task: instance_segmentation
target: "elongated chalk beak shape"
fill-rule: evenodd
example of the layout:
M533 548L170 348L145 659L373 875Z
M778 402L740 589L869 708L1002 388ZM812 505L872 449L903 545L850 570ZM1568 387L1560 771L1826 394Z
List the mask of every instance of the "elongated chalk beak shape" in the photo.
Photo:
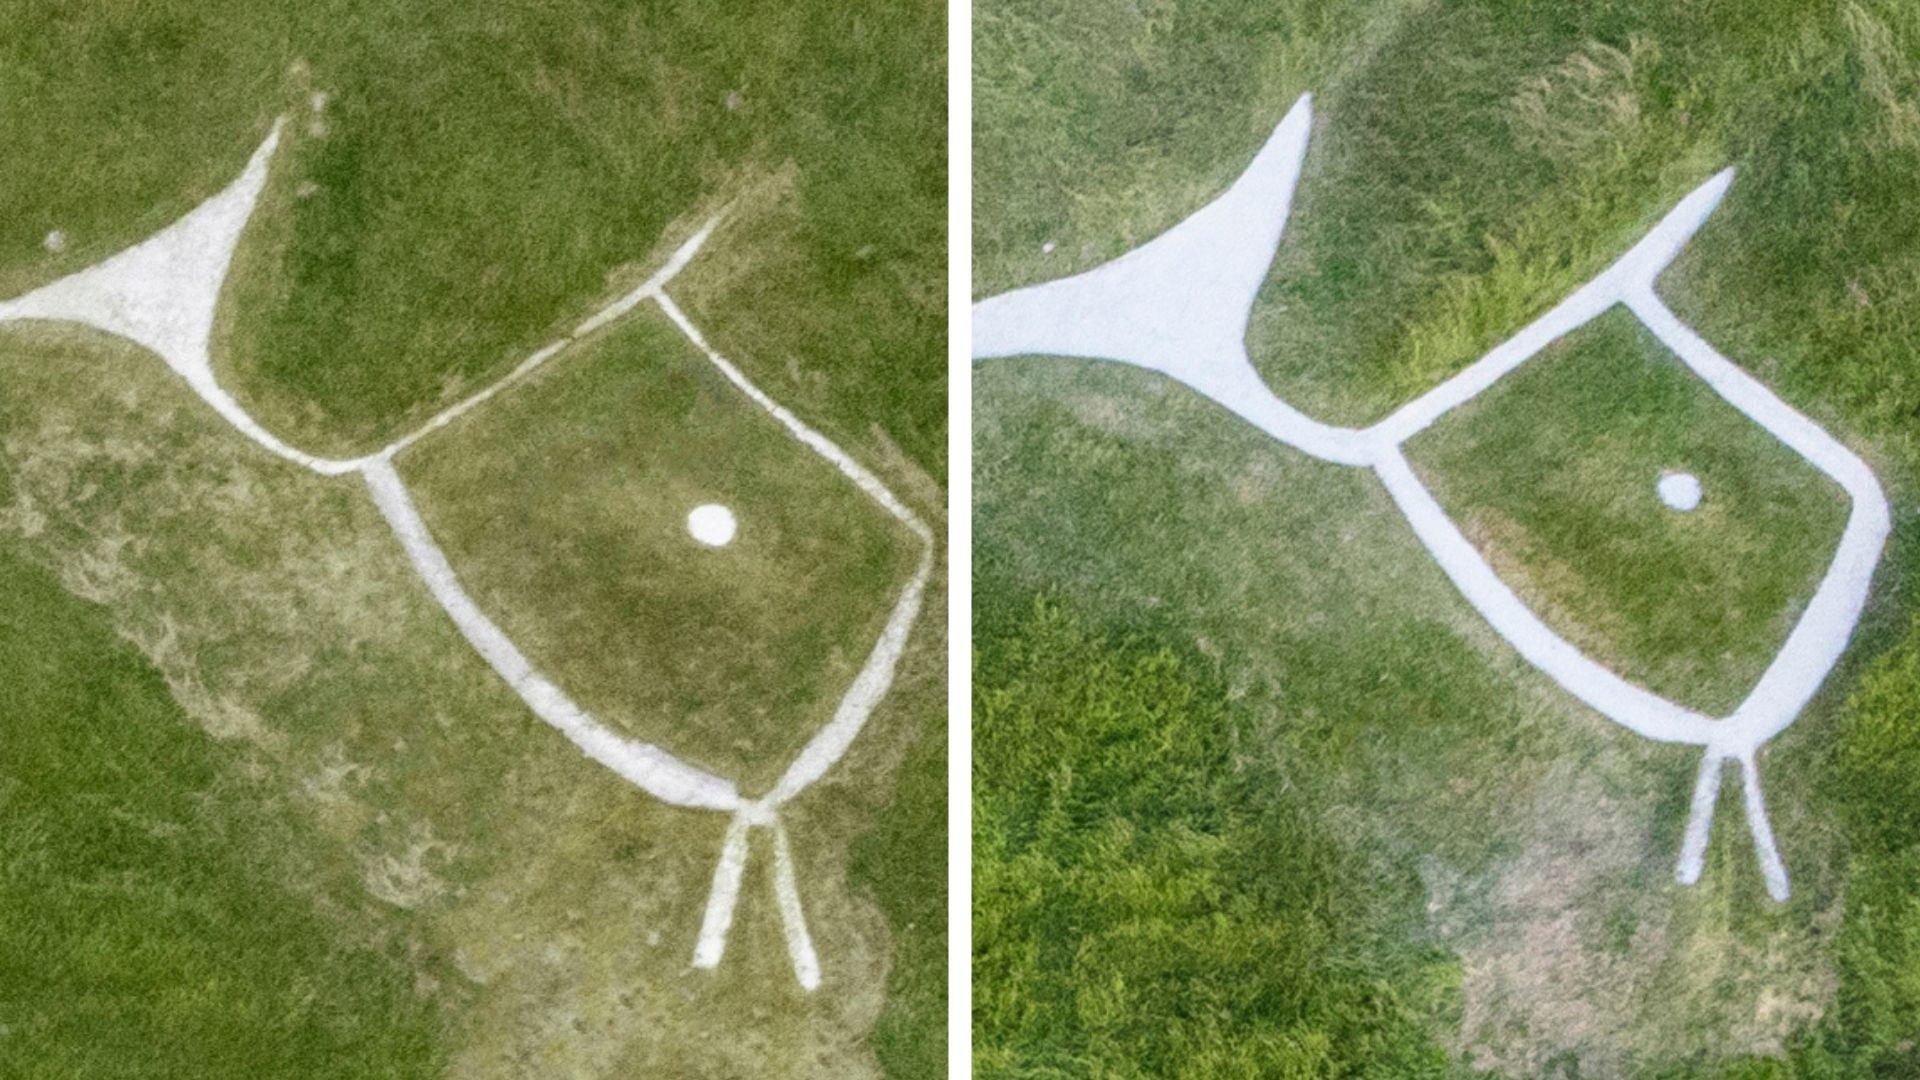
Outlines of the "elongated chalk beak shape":
M1694 189L1612 265L1479 360L1368 429L1341 428L1309 418L1273 394L1252 364L1243 344L1253 304L1277 250L1304 160L1311 124L1311 99L1303 94L1241 177L1220 197L1147 244L1082 274L984 299L973 310L975 360L1036 354L1117 361L1166 374L1287 445L1327 461L1374 468L1421 541L1465 598L1526 660L1601 714L1645 737L1707 748L1677 875L1684 884L1697 881L1724 762L1740 761L1749 823L1769 892L1783 901L1790 891L1760 795L1756 756L1762 745L1794 720L1838 661L1857 622L1890 525L1884 494L1872 472L1857 456L1717 352L1659 301L1654 283L1723 200L1735 176L1727 167ZM1478 395L1551 343L1617 304L1627 308L1718 394L1844 488L1853 502L1849 520L1828 572L1786 642L1740 708L1726 718L1710 718L1627 681L1558 635L1509 588L1451 520L1405 459L1404 443L1454 408Z

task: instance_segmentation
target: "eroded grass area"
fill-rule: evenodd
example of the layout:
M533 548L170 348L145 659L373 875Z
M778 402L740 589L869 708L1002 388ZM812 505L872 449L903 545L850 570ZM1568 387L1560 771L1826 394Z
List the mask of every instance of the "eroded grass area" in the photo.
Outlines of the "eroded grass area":
M1448 512L1520 597L1581 650L1657 693L1717 716L1737 707L1776 654L1826 569L1849 512L1845 492L1712 392L1625 311L1614 310L1547 349L1521 369L1411 441L1407 452ZM1698 509L1681 513L1662 504L1655 485L1666 472L1687 472L1699 478L1704 494Z
M114 632L108 613L65 592L47 571L22 559L9 536L0 551L8 599L0 614L0 677L8 684L6 758L0 769L0 900L0 1047L8 1076L31 1078L186 1075L237 1080L267 1076L426 1077L441 1075L440 1013L404 953L405 919L380 916L355 879L312 863L309 828L283 815L286 795L266 782L248 746L210 739L174 701L161 674Z
M875 640L918 555L883 510L733 386L651 305L403 455L398 465L415 488L422 514L477 602L587 709L632 735L735 780L751 793L769 787L807 740L826 723ZM737 537L724 548L704 547L687 532L687 513L708 502L730 507L740 525Z
M810 997L795 989L765 879L764 850L743 899L726 964L710 975L687 966L725 820L659 805L592 763L529 714L471 651L422 587L363 489L351 479L327 481L280 464L227 428L150 355L78 330L9 327L0 361L6 499L0 521L66 589L106 604L116 629L150 658L193 721L243 752L262 789L283 793L285 813L301 827L287 842L289 863L354 884L339 916L344 937L392 940L418 988L447 1016L439 1048L454 1075L863 1076L878 1071L863 1039L884 1006L887 929L874 905L849 893L845 850L877 815L907 734L932 697L921 658L907 696L882 708L873 725L882 737L849 758L830 784L789 811L809 920L826 962L824 989ZM269 882L305 895L303 881L263 864Z
M248 408L289 441L318 452L365 452L484 385L633 282L694 225L731 201L728 231L688 277L686 303L715 344L937 522L944 499L944 4L890 2L713 9L577 0L486 9L435 0L208 5L179 0L75 8L0 0L0 160L0 296L52 281L150 235L229 182L276 115L291 121L260 211L242 244L221 316L215 365ZM39 353L18 365L76 383L0 379L19 496L4 513L68 588L111 605L116 625L154 659L188 712L211 732L274 748L274 774L327 837L319 849L383 902L439 912L416 943L421 957L487 955L490 984L450 1045L460 1074L863 1075L891 941L920 962L941 964L940 927L911 916L902 885L923 873L872 859L846 877L844 845L875 821L908 744L942 738L939 663L922 623L894 691L851 756L800 818L792 821L810 913L831 966L818 1001L788 1001L784 960L726 980L679 983L719 832L706 818L660 811L585 764L504 694L428 603L354 484L330 487L250 459L145 357L90 344L67 366ZM910 1003L895 1038L937 1047L945 1022L940 972L893 972ZM942 847L937 805L919 800L920 818L890 818L888 845ZM42 419L46 394L90 389L101 401ZM770 909L750 899L736 940L775 932ZM448 914L486 894L486 918ZM711 1038L713 1016L737 1018L726 1041ZM558 882L539 892L520 887L536 871Z
M1787 908L1753 915L1765 898L1744 834L1720 834L1707 883L1688 891L1671 876L1696 761L1691 753L1638 739L1578 705L1518 659L1456 595L1369 474L1308 460L1272 443L1187 391L1144 373L1080 361L987 364L978 373L976 585L987 604L1021 603L1037 589L1060 589L1085 616L1217 662L1232 717L1215 728L1241 769L1273 772L1238 795L1247 814L1298 814L1337 836L1338 860L1290 872L1359 877L1378 902L1368 926L1343 928L1338 947L1372 969L1392 969L1432 946L1451 951L1461 968L1455 993L1433 998L1421 979L1386 977L1454 1064L1433 1075L1456 1075L1476 1067L1529 1076L1557 1060L1616 1076L1678 1056L1770 1051L1831 1007L1833 958L1825 949L1835 897L1822 883L1836 838L1819 829L1790 834L1801 891ZM983 759L979 787L1040 795ZM1698 961L1752 950L1776 958L1769 964ZM1750 1010L1765 997L1773 1020L1758 1022Z

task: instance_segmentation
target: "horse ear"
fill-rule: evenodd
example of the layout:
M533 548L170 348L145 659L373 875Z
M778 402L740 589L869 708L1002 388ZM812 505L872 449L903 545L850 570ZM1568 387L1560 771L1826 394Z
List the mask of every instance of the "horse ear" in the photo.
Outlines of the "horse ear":
M1076 276L994 297L978 304L973 311L974 359L1034 354L1120 361L1166 374L1286 443L1321 458L1351 464L1367 464L1372 453L1359 433L1318 423L1276 397L1255 370L1243 344L1253 304L1280 242L1307 149L1312 119L1310 94L1301 96L1241 176L1220 196L1162 235L1110 262Z

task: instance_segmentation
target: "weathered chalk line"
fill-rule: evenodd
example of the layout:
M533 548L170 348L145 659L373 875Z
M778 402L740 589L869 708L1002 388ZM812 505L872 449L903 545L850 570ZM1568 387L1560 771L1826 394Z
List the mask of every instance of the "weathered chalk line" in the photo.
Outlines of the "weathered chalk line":
M1794 721L1838 661L1860 616L1891 522L1878 480L1860 458L1711 347L1657 298L1655 282L1729 190L1735 171L1726 168L1689 193L1621 258L1482 358L1367 429L1342 428L1312 420L1279 399L1254 370L1243 345L1252 305L1278 247L1306 151L1311 125L1311 97L1303 94L1250 165L1225 193L1164 234L1102 266L1072 277L991 297L973 308L975 360L1038 354L1119 361L1154 370L1185 384L1281 442L1323 460L1371 468L1456 588L1520 655L1594 710L1643 737L1705 748L1675 877L1688 885L1699 878L1724 762L1739 762L1748 823L1767 890L1778 901L1789 897L1789 881L1766 816L1756 760L1762 745ZM1452 409L1476 396L1548 345L1616 305L1625 306L1715 392L1841 486L1852 500L1849 518L1835 555L1806 610L1745 700L1728 717L1710 718L1637 686L1580 652L1526 606L1459 530L1404 458L1404 443Z
M325 476L359 475L425 585L472 647L538 717L564 735L587 756L662 802L730 814L692 963L710 969L721 961L750 848L750 830L764 827L773 841L773 890L796 979L808 991L820 984L821 966L804 918L791 847L778 810L832 770L887 694L919 613L933 564L935 540L931 529L871 471L761 390L709 344L665 290L701 249L720 219L710 220L640 286L591 315L570 333L536 351L504 378L450 407L376 453L351 460L320 457L290 446L262 426L219 384L212 369L211 340L219 300L234 254L263 192L286 123L283 118L253 155L238 180L169 227L117 256L0 305L0 321L78 322L127 339L154 351L213 409L255 443L279 457ZM911 534L922 549L913 574L897 597L882 631L829 721L809 739L773 787L755 799L743 795L733 782L687 763L660 747L623 737L593 717L544 676L469 596L416 509L393 461L416 442L466 415L559 355L651 300L727 380L809 451L823 458Z

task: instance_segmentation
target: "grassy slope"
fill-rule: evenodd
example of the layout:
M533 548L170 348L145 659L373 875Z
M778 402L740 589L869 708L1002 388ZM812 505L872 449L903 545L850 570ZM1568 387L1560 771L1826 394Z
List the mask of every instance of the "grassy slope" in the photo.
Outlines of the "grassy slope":
M718 815L677 810L635 792L538 722L467 646L415 577L360 484L314 477L281 465L233 434L166 371L131 346L58 329L9 336L0 349L0 383L9 388L0 428L11 491L0 521L66 588L103 601L117 628L156 661L194 722L245 745L265 788L282 794L279 812L309 828L289 841L290 858L353 883L348 934L398 938L421 984L445 1009L442 1050L456 1075L871 1076L865 1036L885 1007L889 929L847 872L847 847L883 814L900 743L931 707L924 673L903 685L829 784L788 813L810 924L826 964L823 991L803 996L794 986L768 886L766 838L761 837L725 964L709 976L687 967L725 823ZM262 870L296 888L300 875Z
M1281 778L1245 757L1232 733L1246 725L1211 666L1200 657L1101 633L1055 603L1040 601L1025 609L984 608L975 670L976 762L983 778L1026 776L1028 784L982 783L975 788L976 1020L983 1039L976 1065L982 1077L1288 1077L1372 1075L1412 1078L1443 1075L1446 1057L1400 997L1416 986L1443 1000L1458 972L1437 950L1409 950L1382 964L1379 954L1358 960L1346 945L1400 898L1362 888L1324 826L1290 805L1252 797Z
M942 670L928 678L920 692L934 699L922 713L935 718L926 729L913 733L910 751L900 766L895 794L879 825L856 841L849 873L867 887L888 918L895 950L888 986L888 1007L871 1038L883 1069L889 1077L929 1080L947 1076L946 932L949 873L945 843L931 843L926 822L945 822L947 801L947 743L939 719L945 700L944 653L926 658Z
M0 154L12 164L0 185L0 291L9 293L81 266L146 234L228 180L276 114L293 116L292 145L275 181L272 259L259 260L241 294L247 307L226 362L268 424L319 448L364 447L509 368L605 289L608 273L645 254L674 219L715 209L757 171L794 168L791 213L802 221L759 257L784 266L777 295L728 294L763 320L806 328L778 343L814 378L833 382L814 396L850 431L884 416L912 457L937 464L943 455L940 323L930 302L943 238L939 5L813 3L714 12L688 4L634 7L597 0L493 6L482 16L447 0L395 0L371 14L348 2L210 7L181 0L82 10L9 0L0 19L15 30L0 47L0 91L35 106L0 119ZM42 236L57 227L71 238L63 256L40 251Z
M244 749L209 739L175 704L161 675L114 633L106 613L73 597L8 544L0 553L8 592L0 620L0 678L9 686L7 754L0 772L0 900L9 916L0 923L0 1075L69 1080L100 1077L429 1077L443 1067L435 1005L414 990L414 975L393 936L363 942L337 910L361 903L350 884L319 874L289 886L290 854L302 845L297 831L271 809L280 797L248 772Z
M856 488L735 388L652 306L400 459L426 520L476 598L535 660L590 710L627 732L727 776L755 794L771 786L805 742L827 722L884 624L895 596L913 569L912 540ZM729 505L741 523L738 537L723 550L702 548L686 534L686 513L706 501Z
M1874 659L1906 639L1908 536L1903 510L1868 620L1832 688L1767 756L1770 798L1798 891L1790 906L1766 907L1728 802L1704 884L1688 892L1670 885L1691 756L1610 730L1523 671L1457 600L1367 480L1246 440L1218 413L1148 377L1079 363L995 364L978 371L976 571L983 605L1017 605L1036 590L1058 590L1100 624L1153 621L1158 640L1217 654L1231 692L1248 700L1243 747L1287 774L1266 796L1341 824L1344 859L1396 897L1415 932L1347 943L1390 956L1435 935L1466 965L1458 1011L1434 1016L1434 1030L1473 1060L1523 1075L1868 1075L1913 1067L1914 989L1882 956L1900 957L1920 923L1903 887L1920 829L1887 812L1915 746L1889 718L1916 692L1911 664ZM1916 221L1903 194L1920 165L1912 117L1917 17L1895 4L1692 6L1650 4L1214 5L1107 7L1069 34L1029 4L988 4L977 19L979 296L1095 264L1178 220L1227 182L1299 91L1315 90L1320 124L1288 241L1253 316L1255 358L1281 395L1329 419L1368 419L1460 367L1612 257L1689 186L1729 160L1742 170L1732 196L1662 290L1712 341L1870 457L1898 508L1911 500L1919 384L1911 376ZM1738 1048L1778 1057L1740 1064Z
M869 3L740 8L571 2L472 8L433 0L212 7L179 1L68 9L0 0L0 97L33 105L0 115L0 293L10 294L76 269L156 230L229 180L275 114L291 115L290 139L238 263L217 363L266 423L313 449L367 446L499 374L631 278L666 237L732 198L736 212L683 284L682 300L712 338L764 387L875 467L932 519L943 501L944 5ZM268 739L299 732L273 767L304 813L329 825L317 850L410 906L430 908L416 962L464 958L441 992L499 975L456 1026L452 1054L465 1068L581 1072L643 1066L694 1076L763 1069L770 1060L841 1075L869 1062L858 1037L875 1023L887 930L839 890L881 901L900 957L940 963L941 936L900 888L923 873L878 860L849 871L840 851L878 816L905 742L941 738L937 686L895 694L825 798L794 823L816 931L843 980L814 1002L790 1002L772 911L748 899L728 973L688 994L676 985L717 839L711 819L642 809L530 723L426 608L404 618L362 594L359 572L401 570L351 487L327 494L253 461L195 418L200 407L143 382L150 359L108 351L130 373L114 402L158 394L163 416L82 410L72 429L16 426L8 457L27 497L4 512L70 588L105 589L118 622L182 681L203 724L255 717ZM894 967L903 1020L917 1045L941 1042L943 978ZM888 821L892 843L944 850L937 805ZM140 439L232 462L224 473L157 465ZM25 371L112 372L35 339ZM64 391L15 377L7 396L39 411ZM745 1016L726 1041L707 1037L702 1016ZM59 255L40 244L57 227L70 242ZM411 596L404 573L380 586Z

